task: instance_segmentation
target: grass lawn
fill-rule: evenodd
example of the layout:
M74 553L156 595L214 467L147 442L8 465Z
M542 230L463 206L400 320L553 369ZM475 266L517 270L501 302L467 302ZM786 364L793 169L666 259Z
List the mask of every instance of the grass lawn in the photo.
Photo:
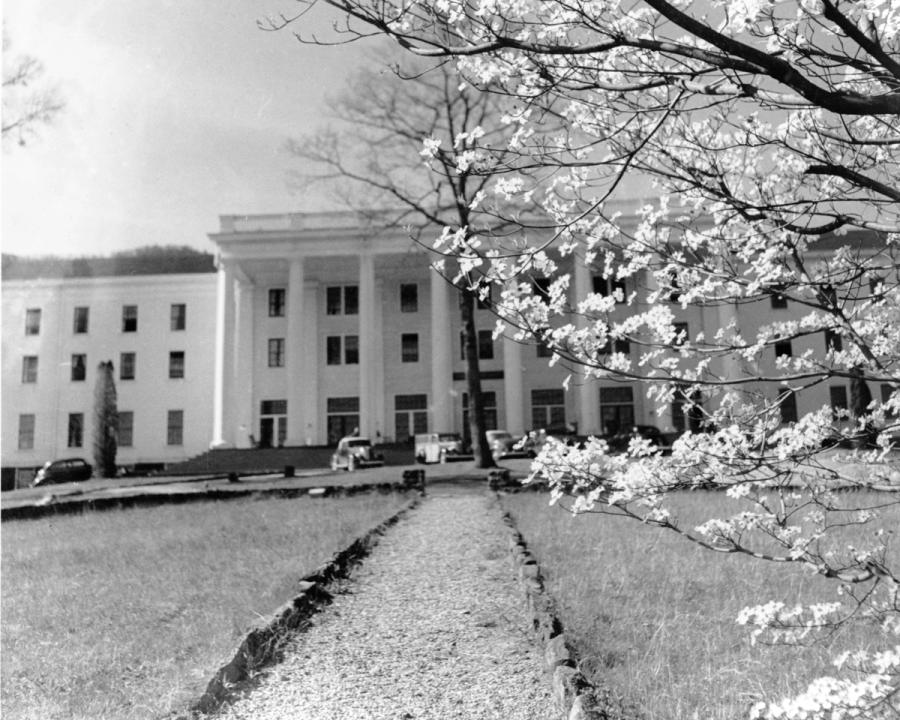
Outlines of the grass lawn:
M407 499L401 495L369 494L335 499L249 499L91 513L2 523L2 714L5 719L22 718L110 719L151 718L183 707L228 657L250 625L296 594L296 581L401 507Z
M624 715L656 720L729 720L744 716L756 700L774 700L801 691L811 678L835 672L828 658L837 648L866 647L886 640L875 626L833 636L829 645L804 648L750 645L748 631L734 622L741 608L774 599L789 602L836 599L834 583L795 566L775 564L741 556L715 554L695 546L671 532L604 515L572 516L560 507L548 507L548 495L525 493L506 497L504 501L546 575L548 591L556 598L561 621L576 643L583 670L600 686L605 686L629 709ZM679 515L692 528L701 508L708 517L726 517L735 509L721 494L697 492L680 497ZM895 505L883 517L884 527L900 527L900 509Z

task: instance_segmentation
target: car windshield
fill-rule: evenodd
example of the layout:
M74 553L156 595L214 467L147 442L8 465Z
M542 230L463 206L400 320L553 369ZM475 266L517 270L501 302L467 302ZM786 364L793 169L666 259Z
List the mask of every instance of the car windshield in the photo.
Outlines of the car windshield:
M455 441L459 440L459 436L456 434L439 434L439 441Z

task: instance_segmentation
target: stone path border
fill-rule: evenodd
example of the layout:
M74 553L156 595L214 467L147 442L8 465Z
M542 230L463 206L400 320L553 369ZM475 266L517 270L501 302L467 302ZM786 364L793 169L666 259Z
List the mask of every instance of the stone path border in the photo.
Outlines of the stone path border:
M384 533L420 503L420 498L414 498L392 516L367 532L314 571L299 580L301 592L269 617L259 622L245 637L238 646L232 658L216 671L203 694L191 704L188 713L177 716L177 720L183 720L214 712L225 702L239 693L245 683L263 668L278 660L279 652L286 636L301 629L320 608L331 602L332 596L328 589L333 582L348 576L353 566L364 558L374 547Z
M132 494L92 497L70 495L44 502L36 502L32 504L0 508L0 517L2 521L36 519L54 515L139 507L146 507L167 504L176 504L212 500L227 500L239 498L269 496L288 498L310 495L320 497L351 495L366 492L399 492L421 489L420 483L402 480L393 482L383 482L360 485L322 485L318 487L254 487L237 484L227 487L208 487L202 486L174 491L163 488L153 492L136 492Z
M578 668L578 660L556 611L555 603L545 589L541 570L509 512L503 510L498 492L495 498L504 523L509 529L508 543L512 561L525 594L527 607L532 619L534 630L544 647L544 666L551 679L554 708L560 720L608 720L609 697L607 692L591 683Z

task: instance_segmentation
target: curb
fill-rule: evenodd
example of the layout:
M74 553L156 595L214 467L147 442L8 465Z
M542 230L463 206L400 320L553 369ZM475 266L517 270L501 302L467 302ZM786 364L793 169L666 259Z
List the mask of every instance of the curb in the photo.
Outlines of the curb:
M216 671L202 695L191 703L186 713L176 715L174 720L186 720L217 711L226 701L240 693L242 684L250 680L264 668L278 660L288 632L301 630L308 626L310 618L333 599L326 586L336 580L347 577L353 565L362 560L377 544L381 535L420 503L420 498L414 498L396 513L352 542L348 547L334 554L331 559L298 581L301 592L252 629L240 643L231 659Z
M511 515L500 507L503 522L510 529L508 542L512 563L524 591L527 608L532 620L532 628L543 645L544 670L551 676L551 693L555 717L561 720L608 720L606 692L592 684L578 668L578 659L575 654L573 645L565 634L563 626L556 612L555 603L545 589L542 573L536 560L529 550ZM500 506L499 495L495 493L495 498Z

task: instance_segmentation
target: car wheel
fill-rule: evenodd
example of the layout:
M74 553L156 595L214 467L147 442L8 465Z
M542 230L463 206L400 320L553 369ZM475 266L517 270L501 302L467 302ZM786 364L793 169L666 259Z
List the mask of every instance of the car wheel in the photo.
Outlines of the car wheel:
M420 455L416 455L415 461L419 464L425 464L426 460L425 461L425 456L422 454L418 454Z

